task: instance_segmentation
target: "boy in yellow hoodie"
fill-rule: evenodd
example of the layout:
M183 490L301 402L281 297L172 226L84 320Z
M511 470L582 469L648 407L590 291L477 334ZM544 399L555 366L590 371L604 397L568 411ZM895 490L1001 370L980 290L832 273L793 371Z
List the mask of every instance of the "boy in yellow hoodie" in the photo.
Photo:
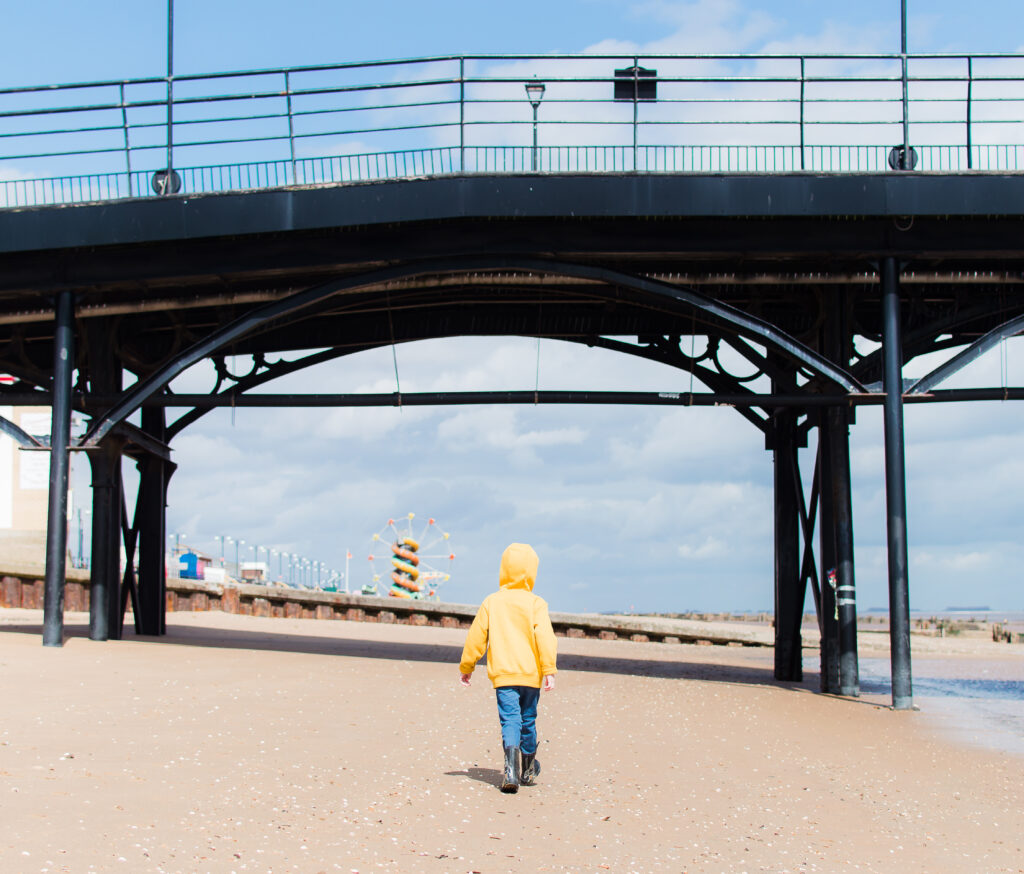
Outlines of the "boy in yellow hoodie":
M483 601L468 633L460 663L461 684L469 687L474 666L487 651L487 674L495 687L505 760L501 791L516 793L520 785L533 785L541 769L536 757L537 744L536 719L541 688L547 691L554 689L557 645L545 601L532 592L539 560L535 551L527 544L513 543L503 552L500 569L500 588Z

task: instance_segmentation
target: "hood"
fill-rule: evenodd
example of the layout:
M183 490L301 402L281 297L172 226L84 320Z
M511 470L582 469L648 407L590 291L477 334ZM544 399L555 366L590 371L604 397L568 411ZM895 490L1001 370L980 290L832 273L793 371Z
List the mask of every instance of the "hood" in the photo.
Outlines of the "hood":
M538 556L531 546L527 544L513 543L507 547L502 556L500 568L500 585L503 589L522 588L532 592L534 586L539 560Z

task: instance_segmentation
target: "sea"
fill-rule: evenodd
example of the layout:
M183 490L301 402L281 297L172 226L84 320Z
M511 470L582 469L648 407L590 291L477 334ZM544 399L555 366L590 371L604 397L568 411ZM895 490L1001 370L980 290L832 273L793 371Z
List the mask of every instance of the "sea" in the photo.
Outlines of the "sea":
M1016 653L1024 644L1006 644L1015 651L1006 658L970 658L916 657L912 663L912 689L915 706L944 734L961 742L984 748L1004 751L1024 757L1024 657ZM967 609L913 614L913 618L934 616L947 619L1002 623L1017 631L1024 631L1024 612ZM891 698L890 663L888 658L862 658L859 662L862 692Z

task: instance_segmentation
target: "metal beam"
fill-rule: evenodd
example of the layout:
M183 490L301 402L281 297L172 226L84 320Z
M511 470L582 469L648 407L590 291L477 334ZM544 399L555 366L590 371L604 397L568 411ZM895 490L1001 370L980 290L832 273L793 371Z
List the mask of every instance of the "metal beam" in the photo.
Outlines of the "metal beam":
M882 304L883 308L884 382L886 393L884 415L889 584L889 612L891 659L892 700L894 709L905 710L913 708L911 672L908 560L905 481L905 456L902 401L902 368L900 302L897 265L894 258L884 258L881 263Z
M115 425L133 412L191 365L266 324L311 307L341 292L352 292L369 285L431 273L455 273L494 269L544 273L597 280L655 298L692 307L714 322L731 327L738 334L752 337L788 358L793 359L847 392L864 391L858 381L788 334L762 320L715 300L689 290L599 267L518 257L462 258L449 261L420 263L387 268L326 283L256 309L213 332L124 394L121 400L95 421L81 442L82 446L94 446Z
M0 211L0 253L98 247L175 240L194 240L375 226L467 220L535 220L553 217L596 218L755 218L763 228L762 219L837 217L964 217L1019 216L1024 195L1024 179L1012 172L985 173L903 174L880 173L812 174L737 173L733 174L619 174L577 173L513 176L503 174L394 180L370 183L128 200L117 202ZM793 238L791 249L806 249L811 245L807 239ZM852 240L838 251L856 245Z
M41 440L27 433L17 425L4 417L0 416L0 432L10 437L21 446L31 449L38 449L49 450L49 445ZM52 395L46 394L46 403L49 405ZM1 396L0 396L0 401L8 402Z
M933 370L909 387L907 394L928 393L933 387L944 381L1005 339L1015 336L1024 330L1024 315L1013 318L1000 325L972 343L948 361Z
M216 395L182 394L166 394L156 395L144 401L142 407L194 407L198 409L237 407L344 407L431 406L489 404L645 405L666 406L717 406L763 408L848 406L856 396L811 394L698 393L672 391L660 392L542 390L390 393L283 394L261 393L235 394L229 390Z

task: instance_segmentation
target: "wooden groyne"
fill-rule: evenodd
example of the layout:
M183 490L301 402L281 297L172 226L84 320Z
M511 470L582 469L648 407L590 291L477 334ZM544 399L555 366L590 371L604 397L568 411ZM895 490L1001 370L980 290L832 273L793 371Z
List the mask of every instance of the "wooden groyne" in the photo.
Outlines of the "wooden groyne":
M338 620L460 628L468 628L475 615L477 606L370 596L265 585L209 583L205 581L168 578L166 595L168 612L220 611L252 616ZM771 626L655 617L559 613L550 613L555 633L564 637L714 645L772 646L774 640ZM27 567L0 571L0 607L43 608L43 569ZM65 611L88 611L90 586L88 570L68 569L65 591Z

